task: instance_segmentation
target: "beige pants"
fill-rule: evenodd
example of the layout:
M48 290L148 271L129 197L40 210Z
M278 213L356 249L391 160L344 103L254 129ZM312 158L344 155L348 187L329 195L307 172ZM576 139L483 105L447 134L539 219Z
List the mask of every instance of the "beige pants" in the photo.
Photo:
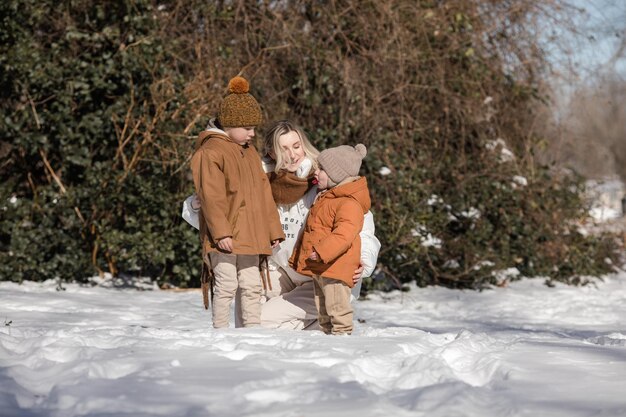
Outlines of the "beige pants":
M271 285L271 291L269 288L264 291L264 297L268 300L283 294L288 293L296 288L296 284L292 281L288 275L280 266L277 270L270 270L269 273Z
M307 281L297 284L293 282L282 268L275 271L271 271L270 276L273 286L278 283L280 290L280 295L269 298L262 306L261 321L262 327L276 329L305 330L319 330L317 323L317 310L314 299L313 281Z
M319 330L317 323L317 309L314 299L313 281L294 283L282 268L270 272L270 279L272 283L272 290L265 291L261 298L262 302L261 309L261 326L266 328L275 329L304 330ZM242 291L238 290L235 302L235 321L236 327L243 327L240 297Z
M262 290L261 278L258 267L259 255L239 255L217 252L210 254L215 277L215 281L212 306L213 328L223 328L229 326L230 307L238 289L240 290L241 318L243 327L254 327L260 325L261 307L260 299Z
M314 274L313 278L315 297L315 301L318 311L318 319L321 330L328 334L351 334L353 327L353 309L350 302L351 296L351 289L347 284L339 280L324 277Z

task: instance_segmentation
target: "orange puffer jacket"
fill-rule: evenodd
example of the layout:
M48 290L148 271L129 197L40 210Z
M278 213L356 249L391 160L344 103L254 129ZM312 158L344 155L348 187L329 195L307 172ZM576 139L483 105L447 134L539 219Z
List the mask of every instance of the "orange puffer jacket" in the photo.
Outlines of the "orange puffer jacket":
M349 287L353 287L353 276L360 263L361 242L359 234L363 226L364 214L370 209L371 203L367 182L363 176L354 181L342 184L321 193L317 198L310 210L301 240L297 245L290 259L290 265L298 272L304 275L320 275L326 278L332 278L344 281ZM314 249L320 259L316 261L308 259Z

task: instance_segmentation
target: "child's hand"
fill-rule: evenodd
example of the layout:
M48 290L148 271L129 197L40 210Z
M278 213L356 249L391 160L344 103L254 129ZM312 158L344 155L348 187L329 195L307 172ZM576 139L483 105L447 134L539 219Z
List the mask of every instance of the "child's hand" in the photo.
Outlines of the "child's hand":
M271 247L272 249L278 247L280 242L281 241L277 239L272 241L271 242Z
M226 237L222 239L221 239L217 242L217 246L223 251L226 252L232 252L233 250L233 245L232 238L230 237Z
M319 257L316 251L314 249L309 257L309 259L317 261L318 259L319 261Z

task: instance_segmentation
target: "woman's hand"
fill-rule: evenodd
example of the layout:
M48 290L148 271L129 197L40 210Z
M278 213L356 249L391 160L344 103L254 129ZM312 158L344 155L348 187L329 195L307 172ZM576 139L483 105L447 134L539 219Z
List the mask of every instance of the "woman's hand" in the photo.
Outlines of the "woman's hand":
M319 260L319 257L316 251L314 249L309 257L309 259L316 261Z
M364 266L362 265L358 265L360 266L356 269L352 278L353 279L353 283L356 284L360 280L364 270Z
M273 249L279 246L280 242L280 240L278 239L271 241L271 248Z
M232 238L230 237L226 237L222 239L221 239L217 242L217 246L223 251L226 252L232 252L233 250L233 245Z
M194 197L191 201L191 207L194 211L198 211L200 209L201 205L201 203L199 197L195 194L194 193Z

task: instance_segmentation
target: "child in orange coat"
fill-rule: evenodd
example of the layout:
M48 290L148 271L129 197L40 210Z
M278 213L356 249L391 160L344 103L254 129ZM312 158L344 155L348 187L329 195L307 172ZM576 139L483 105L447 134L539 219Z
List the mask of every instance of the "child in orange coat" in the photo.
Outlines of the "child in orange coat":
M359 234L363 226L364 214L368 212L371 204L366 178L358 176L361 163L367 152L366 147L360 144L354 147L344 145L322 151L318 158L319 167L315 173L320 193L311 207L300 244L295 249L290 260L291 266L298 272L312 277L314 282L315 297L320 328L327 334L350 334L353 329L353 310L350 302L351 288L354 284L352 277L360 262L361 242Z

